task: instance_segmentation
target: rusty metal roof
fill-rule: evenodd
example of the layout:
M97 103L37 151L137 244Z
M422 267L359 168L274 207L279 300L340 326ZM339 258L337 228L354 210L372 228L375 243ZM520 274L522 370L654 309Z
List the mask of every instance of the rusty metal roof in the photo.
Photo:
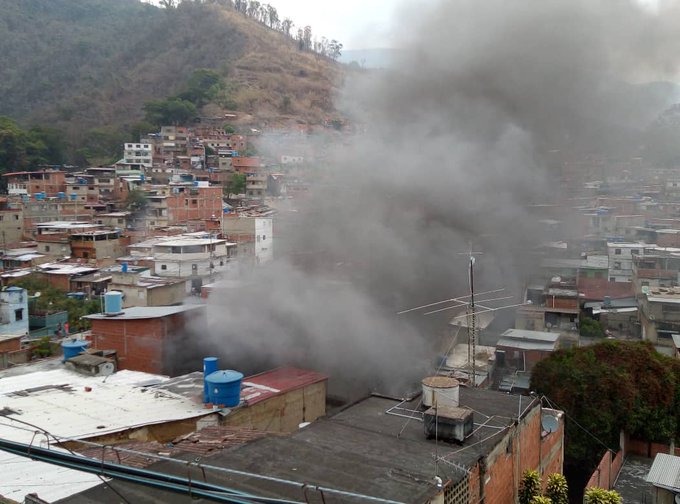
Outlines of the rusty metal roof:
M112 462L140 468L145 468L158 461L157 456L170 457L177 457L183 454L188 453L202 457L214 451L232 447L247 443L269 435L267 432L246 428L223 426L208 426L196 432L181 436L166 444L157 442L134 442L118 444L114 447L93 447L85 445L74 450L87 457L108 462Z
M282 367L245 378L242 383L241 398L249 405L255 404L274 396L327 380L327 376L314 371L290 367Z

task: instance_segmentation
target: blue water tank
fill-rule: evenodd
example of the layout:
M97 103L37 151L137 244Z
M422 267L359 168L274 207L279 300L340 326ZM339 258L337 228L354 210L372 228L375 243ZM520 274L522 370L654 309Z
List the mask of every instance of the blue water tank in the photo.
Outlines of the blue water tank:
M57 194L57 198L60 199L65 199L65 193L63 192L58 192Z
M240 402L240 396L241 382L243 378L243 374L239 372L231 370L221 370L212 373L205 378L209 388L209 402L218 405L222 405L226 407L232 407L237 406Z
M73 201L77 200L77 195L78 197L77 193L71 193L70 196L70 200Z
M123 273L127 273L128 271L128 264L127 262L123 262L121 266L121 270Z
M218 358L214 357L206 357L203 361L204 387L204 398L203 402L205 403L209 402L209 388L208 383L206 379L207 376L218 370Z
M145 176L144 174L140 174L140 181L143 182L145 181Z
M28 202L30 199L29 195L25 194L21 196L23 197L22 198L23 202Z
M62 343L63 357L63 362L82 353L88 348L89 342L85 340L81 340L73 339L74 340L69 340Z
M40 201L45 199L45 193L43 192L37 192L39 193L35 193L35 199Z
M194 181L193 184L195 186L199 186L199 182L198 181Z
M122 293L117 291L111 291L104 294L104 308L106 314L117 314L122 312Z

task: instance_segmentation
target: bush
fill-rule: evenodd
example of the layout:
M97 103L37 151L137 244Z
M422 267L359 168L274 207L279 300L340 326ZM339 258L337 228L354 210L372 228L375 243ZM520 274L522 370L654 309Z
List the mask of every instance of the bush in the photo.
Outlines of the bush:
M580 322L579 327L579 331L581 336L589 337L598 338L604 337L604 330L600 322L591 318L583 318Z
M535 498L541 495L541 481L538 472L533 470L528 470L523 475L519 491L519 504L532 504Z

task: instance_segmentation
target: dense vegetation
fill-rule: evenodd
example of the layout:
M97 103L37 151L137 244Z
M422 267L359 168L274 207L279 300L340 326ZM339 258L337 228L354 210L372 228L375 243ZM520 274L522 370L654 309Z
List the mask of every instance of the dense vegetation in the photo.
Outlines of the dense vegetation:
M236 110L245 121L252 114L267 122L295 120L318 123L332 113L332 90L341 73L331 60L334 56L330 42L325 41L318 54L290 36L291 20L278 21L278 14L265 5L248 4L247 12L240 11L229 1L177 1L175 8L161 8L132 0L3 0L0 21L0 114L15 119L26 131L37 125L62 131L69 147L65 153L68 163L93 164L115 161L120 155L120 143L136 139L150 124L140 122L145 114L157 124L169 109L179 121L198 114L216 116L227 110ZM201 96L190 93L215 78L215 82Z
M595 466L607 447L617 452L619 445L619 434L622 429L632 437L644 440L667 443L680 438L680 361L658 354L648 342L627 342L607 340L592 346L557 351L549 358L537 364L532 373L531 388L544 395L567 413L566 432L567 441L565 455L567 465L588 470Z

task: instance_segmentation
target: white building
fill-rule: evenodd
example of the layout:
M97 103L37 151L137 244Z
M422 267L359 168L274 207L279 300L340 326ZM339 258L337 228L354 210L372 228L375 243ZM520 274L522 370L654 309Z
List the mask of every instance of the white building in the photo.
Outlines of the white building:
M644 255L645 247L649 245L642 242L608 242L607 244L609 263L609 280L619 282L631 282L633 274L633 255Z
M0 335L27 335L29 331L28 296L26 290L18 287L8 287L0 292Z
M251 257L258 265L273 260L273 220L271 217L225 216L222 225L223 233L230 241L238 243L239 249L244 252L240 256Z
M153 152L152 145L148 143L124 143L124 151L123 164L136 165L140 165L144 167L150 168L154 162L152 162Z
M183 238L165 240L154 244L152 249L155 275L162 277L187 278L192 280L192 286L198 288L202 283L202 278L218 277L225 273L236 269L236 244L227 242L226 240L209 238Z

